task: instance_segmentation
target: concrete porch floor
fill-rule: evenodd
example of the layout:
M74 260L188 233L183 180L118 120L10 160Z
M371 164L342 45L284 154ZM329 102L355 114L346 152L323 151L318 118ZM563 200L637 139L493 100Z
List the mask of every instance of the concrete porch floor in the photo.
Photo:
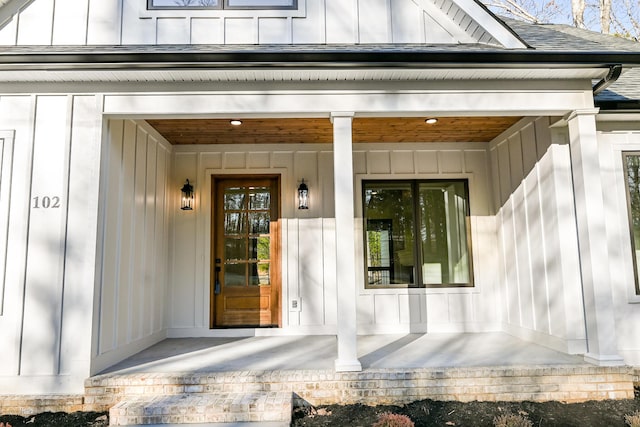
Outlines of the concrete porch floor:
M221 338L189 338L167 339L105 370L103 374L167 373L174 372L228 372L237 371L318 370L332 369L337 352L336 336L270 336L266 337ZM490 333L436 334L374 335L358 336L358 355L364 369L395 368L486 367L497 366L585 365L582 356L568 355L536 344L525 342L505 333Z
M358 337L358 354L363 367L362 372L335 372L334 363L337 353L336 336L281 336L230 338L193 338L167 339L86 380L84 402L85 410L101 411L109 410L112 425L134 425L253 421L261 423L276 421L283 425L290 425L292 408L298 406L336 404L396 405L424 399L472 401L548 401L577 402L606 399L627 399L633 397L633 371L628 367L599 367L585 363L582 356L565 354L500 333L432 334L372 335Z

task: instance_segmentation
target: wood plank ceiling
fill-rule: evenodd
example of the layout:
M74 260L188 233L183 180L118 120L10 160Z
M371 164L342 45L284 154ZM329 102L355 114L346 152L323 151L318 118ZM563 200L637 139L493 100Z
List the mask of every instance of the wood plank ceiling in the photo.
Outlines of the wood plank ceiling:
M203 144L271 144L294 143L331 143L333 132L332 124L328 118L243 119L241 126L232 126L229 119L156 119L147 121L173 145ZM445 117L439 118L437 123L430 125L425 123L425 118L355 118L353 124L353 142L392 143L470 142L486 142L490 141L518 121L522 117Z

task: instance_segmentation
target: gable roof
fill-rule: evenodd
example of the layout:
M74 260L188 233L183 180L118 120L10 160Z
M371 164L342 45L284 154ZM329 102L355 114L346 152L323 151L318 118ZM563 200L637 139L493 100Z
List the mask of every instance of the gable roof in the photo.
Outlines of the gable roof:
M430 78L479 79L497 78L514 79L603 78L615 64L620 64L628 68L640 66L640 43L562 25L531 24L495 16L476 0L455 0L456 10L473 15L496 35L505 30L519 43L519 48L490 43L382 44L174 45L32 46L9 46L0 50L0 81L139 81L141 72L148 81L162 81L169 78L172 70L179 70L187 81L206 81L230 79L254 79L259 70L279 71L285 80L297 72L301 81L308 80L315 70L325 70L337 79L346 79L343 70L376 70L377 74L368 73L368 80L384 79L415 80ZM441 6L448 2L453 5L454 0L407 0L428 8L437 3L449 14L453 10ZM25 4L30 0L10 0L5 7ZM475 70L473 73L454 70ZM235 73L224 73L231 68Z
M329 6L320 8L310 6L320 0L308 0L311 5L306 4L307 0L300 0L299 16L295 15L295 21L300 22L307 20L317 26L319 22L329 22L340 21L338 25L326 26L324 39L348 43L372 42L393 43L398 41L414 43L440 43L483 44L514 48L525 48L526 44L478 0L395 0L391 2L376 2L369 5L364 1L357 12L351 14L344 8L329 13ZM111 28L115 33L120 32L119 39L122 44L135 44L141 41L126 39L124 27L136 27L136 21L150 19L146 22L137 22L142 27L148 27L147 22L158 25L155 18L164 22L166 18L207 21L212 25L218 20L225 25L228 19L247 18L246 11L240 11L241 15L228 15L226 11L191 10L178 7L168 10L146 10L147 0L129 0L122 9L121 0L100 0L105 3L95 13L111 14ZM79 27L73 33L83 32L84 26L100 26L100 20L90 20L86 14L71 15L64 7L42 7L48 2L37 0L0 0L0 29L9 22L15 21L16 25L22 25L21 17L23 12L39 17L41 26L19 30L25 34L41 32L43 36L26 38L20 41L14 39L15 44L33 44L33 39L44 45L56 45L55 39L46 39L54 20L57 26ZM280 26L267 11L256 11L256 15L265 21L271 20L270 24ZM323 44L321 40L310 41L309 37L302 37L306 42ZM352 40L345 40L346 34L357 34ZM8 33L3 40L4 45L12 37ZM219 44L229 43L224 36ZM261 38L256 44L268 43ZM377 16L375 22L370 19L372 14ZM383 35L371 38L371 33ZM112 19L118 14L119 23ZM153 44L146 38L142 43ZM360 28L365 28L364 34L360 32ZM84 43L76 40L75 45ZM343 33L342 37L333 33ZM31 3L36 3L32 10ZM269 33L261 28L261 32ZM122 26L118 32L117 26Z

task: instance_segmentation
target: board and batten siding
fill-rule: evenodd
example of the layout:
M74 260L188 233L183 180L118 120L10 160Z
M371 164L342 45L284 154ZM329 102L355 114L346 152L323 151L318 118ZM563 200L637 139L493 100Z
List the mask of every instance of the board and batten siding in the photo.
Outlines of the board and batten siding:
M101 240L103 244L98 260L100 275L97 286L99 302L96 307L97 312L95 329L99 332L94 335L94 364L92 371L97 372L135 353L164 338L166 329L165 310L168 270L167 256L169 243L170 190L167 185L171 164L170 148L147 123L128 120L110 119L107 125L102 177Z
M41 96L0 96L0 140L2 147L0 165L0 235L5 237L0 248L0 294L0 388L17 393L60 393L81 392L82 379L89 373L96 244L96 233L99 175L99 131L100 123L96 97L87 95L45 95Z
M513 335L569 353L586 353L586 335L582 300L581 281L569 146L551 131L549 117L524 119L491 143L491 157L500 258L500 272L499 276L503 310L505 314L503 328Z
M237 145L199 146L174 146L171 188L179 188L187 178L195 185L196 209L182 213L176 206L170 258L173 266L169 296L169 336L216 335L224 332L208 330L209 317L211 218L211 175L281 174L282 276L282 329L258 331L267 334L328 334L335 333L337 301L336 287L333 154L331 145L304 144L300 145L267 145L256 147ZM471 223L476 287L470 288L365 290L362 230L362 221L357 221L358 303L359 333L425 331L440 332L498 330L500 321L496 306L497 261L495 223L491 205L487 144L354 144L355 198L356 216L361 216L361 179L420 179L465 178L469 180L472 218ZM295 189L303 177L310 188L310 210L296 210ZM291 307L294 300L298 302L296 309Z
M209 10L146 10L147 0L58 0L54 1L35 1L20 9L8 19L0 30L0 45L91 45L146 44L251 44L412 43L482 43L499 44L488 32L450 0L299 0L300 7L298 11L232 10L223 11Z
M354 172L356 176L356 217L362 218L362 180L371 179L454 179L463 178L468 180L471 217L470 221L474 275L474 287L468 288L453 287L418 289L365 289L364 244L362 220L357 221L357 280L360 284L358 303L359 333L442 332L478 332L499 330L500 313L493 309L497 303L496 275L497 265L495 222L491 207L491 192L488 156L488 144L478 143L457 143L453 144L404 144L392 146L375 144L354 146Z

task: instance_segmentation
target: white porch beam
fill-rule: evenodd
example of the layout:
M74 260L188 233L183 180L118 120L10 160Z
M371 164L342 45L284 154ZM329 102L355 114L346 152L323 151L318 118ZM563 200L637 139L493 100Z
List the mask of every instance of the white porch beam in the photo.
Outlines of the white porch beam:
M300 93L282 92L231 93L169 94L105 95L103 114L130 118L169 117L183 117L196 118L237 116L248 117L326 117L326 111L358 111L359 116L373 117L380 116L422 116L428 111L431 116L443 115L454 116L462 115L563 116L569 111L592 107L592 96L590 86L588 91L582 90L561 91L499 90L486 91L470 90L408 91L329 91L319 92L305 91Z
M569 132L571 157L581 271L587 335L587 351L585 361L602 366L612 366L625 364L623 358L618 355L613 300L609 267L609 253L607 247L606 224L596 128L595 117L599 109L574 110L567 119Z
M337 334L338 356L335 362L335 371L361 371L362 367L357 357L357 323L355 253L355 234L352 135L352 124L354 112L332 113L331 118L333 125L334 142L333 147L334 171L336 235Z

